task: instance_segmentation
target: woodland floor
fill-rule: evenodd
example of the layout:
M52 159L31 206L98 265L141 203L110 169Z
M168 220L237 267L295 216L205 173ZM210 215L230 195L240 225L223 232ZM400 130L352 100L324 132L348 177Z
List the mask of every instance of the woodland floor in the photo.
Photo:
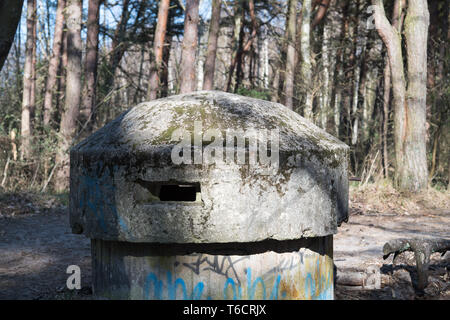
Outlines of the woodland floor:
M61 199L54 196L25 193L5 194L0 192L0 299L92 299L90 285L90 243L85 237L71 234L68 222L68 210ZM443 257L437 254L433 255L430 270L429 283L424 294L419 294L415 289L416 274L413 254L404 254L396 265L392 265L392 257L382 260L382 248L385 242L395 238L418 237L431 237L450 238L450 213L447 193L442 204L437 201L434 206L426 205L420 200L416 200L412 211L406 202L400 204L391 198L384 199L385 203L381 206L380 199L373 200L373 190L364 190L351 193L349 223L343 223L334 239L334 260L339 274L363 272L371 265L375 265L381 272L381 289L370 290L337 284L335 294L337 299L450 299L450 251ZM83 288L78 291L70 291L64 287L67 277L66 268L73 264L80 266L81 270ZM366 199L369 193L372 199Z

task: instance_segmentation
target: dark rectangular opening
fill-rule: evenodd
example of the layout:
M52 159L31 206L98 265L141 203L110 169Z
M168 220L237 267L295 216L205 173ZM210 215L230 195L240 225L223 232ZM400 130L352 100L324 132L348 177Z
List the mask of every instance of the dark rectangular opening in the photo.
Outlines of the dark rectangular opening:
M200 183L192 183L190 184L162 184L159 195L160 201L196 201L196 196L197 192L200 192Z
M134 194L135 200L139 203L146 203L167 201L192 202L201 201L200 188L200 182L161 181L146 181L139 179L135 181L137 184Z

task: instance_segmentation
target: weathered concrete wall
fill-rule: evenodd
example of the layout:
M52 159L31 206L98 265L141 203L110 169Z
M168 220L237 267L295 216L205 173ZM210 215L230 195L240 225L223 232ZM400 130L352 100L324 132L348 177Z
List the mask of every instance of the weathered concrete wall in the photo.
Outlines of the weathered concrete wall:
M177 243L253 242L268 239L284 240L324 236L336 233L338 225L348 217L347 146L300 116L279 104L221 92L198 92L143 103L129 110L71 150L71 162L70 222L74 233L82 233L91 238L115 241ZM279 128L280 134L280 156L279 171L266 176L259 167L229 163L210 165L174 165L170 156L175 143L171 139L171 133L178 128L192 129L195 121L200 121L204 129L217 128L224 132L228 129L238 130ZM163 181L198 182L201 187L199 202L154 202L144 184Z
M196 244L178 245L135 244L92 240L93 264L93 282L94 294L103 297L117 299L246 299L254 300L267 299L333 299L333 287L332 235L327 237L280 242L276 241L242 244L220 244L200 245Z

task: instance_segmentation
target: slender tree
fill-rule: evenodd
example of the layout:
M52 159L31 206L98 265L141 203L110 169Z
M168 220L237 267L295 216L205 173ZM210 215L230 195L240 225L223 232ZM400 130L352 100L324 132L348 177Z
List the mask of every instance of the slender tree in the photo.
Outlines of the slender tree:
M383 121L382 128L383 132L382 136L383 142L383 159L384 173L385 177L389 177L389 158L387 136L388 138L389 107L390 103L391 83L391 71L389 63L389 57L387 56L385 60L385 65L383 73L384 84L383 101ZM402 27L404 16L404 10L403 10L406 5L406 0L395 0L392 16L392 25L400 34Z
M31 151L31 143L32 133L31 120L34 107L35 97L35 85L32 83L35 81L34 76L35 60L32 56L35 52L36 41L35 37L36 33L35 31L36 27L36 0L27 0L27 34L23 83L22 111L21 120L21 139L22 137L21 151L20 155L22 159L29 158Z
M56 175L55 190L60 192L68 188L69 168L69 149L75 134L81 99L81 71L82 67L81 60L82 45L81 36L81 16L82 0L67 0L66 14L67 34L67 51L68 55L67 68L65 99L65 107L61 119L60 135L61 137L56 158L55 165L57 165Z
M301 35L301 55L302 59L301 66L301 70L303 85L303 92L305 92L305 102L304 117L311 120L313 116L312 112L313 108L313 98L311 90L311 80L312 74L311 70L312 66L311 64L310 47L310 31L311 9L311 0L304 0L302 4L302 12Z
M52 53L49 63L46 85L44 97L44 108L43 123L46 127L50 122L51 116L53 108L53 102L52 102L54 90L57 83L57 74L60 66L62 47L63 34L64 20L64 10L66 2L65 0L58 0L57 10L56 12L54 33Z
M214 86L214 77L216 56L218 36L219 36L220 19L221 5L221 0L212 0L212 7L210 23L209 31L208 42L204 71L203 90L212 90Z
M196 85L195 78L195 57L197 49L198 41L199 4L199 0L186 0L186 7L184 25L184 32L182 48L181 68L180 77L180 93L187 93L195 90Z
M148 93L147 97L149 101L158 98L158 90L160 86L160 77L162 65L163 57L163 49L165 44L165 40L167 28L168 15L169 11L170 0L161 0L159 4L158 17L156 29L153 43L152 60L151 68L150 73L150 78L148 88Z
M97 83L97 74L99 31L99 11L102 0L89 0L87 27L86 52L85 67L85 72L84 95L80 114L82 117L82 124L87 121L88 127L88 132L90 132L95 122L96 87Z
M296 31L297 9L297 0L289 0L289 12L287 21L286 25L287 29L287 54L286 61L285 84L285 104L288 108L292 110L293 108L294 82L295 58L295 39Z

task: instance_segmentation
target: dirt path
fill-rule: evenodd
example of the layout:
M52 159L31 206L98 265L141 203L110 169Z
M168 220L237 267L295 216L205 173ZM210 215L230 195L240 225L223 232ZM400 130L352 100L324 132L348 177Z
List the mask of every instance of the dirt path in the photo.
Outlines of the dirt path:
M82 236L73 235L69 227L67 210L52 210L47 213L30 214L0 217L0 299L34 299L52 297L59 291L64 292L67 278L66 270L69 265L77 264L81 267L82 285L90 285L90 243L88 239Z
M82 286L90 287L90 243L85 237L71 234L68 222L67 207L47 207L28 199L17 205L21 208L28 208L27 212L17 213L11 201L6 203L0 198L0 299L92 299L88 288L84 288L81 292L75 294L65 289L67 267L74 264L80 266L82 277ZM389 240L402 237L435 237L450 238L450 211L435 210L419 215L400 215L383 213L351 214L348 224L344 222L334 240L334 260L337 267L338 275L355 272L365 272L368 266L373 265L380 270L381 288L376 290L363 290L357 287L336 286L336 299L450 299L450 251L443 258L435 254L431 267L430 284L427 288L425 296L419 297L414 289L415 274L414 261L411 255L406 254L400 265L392 266L392 257L385 261L382 258L382 246Z

